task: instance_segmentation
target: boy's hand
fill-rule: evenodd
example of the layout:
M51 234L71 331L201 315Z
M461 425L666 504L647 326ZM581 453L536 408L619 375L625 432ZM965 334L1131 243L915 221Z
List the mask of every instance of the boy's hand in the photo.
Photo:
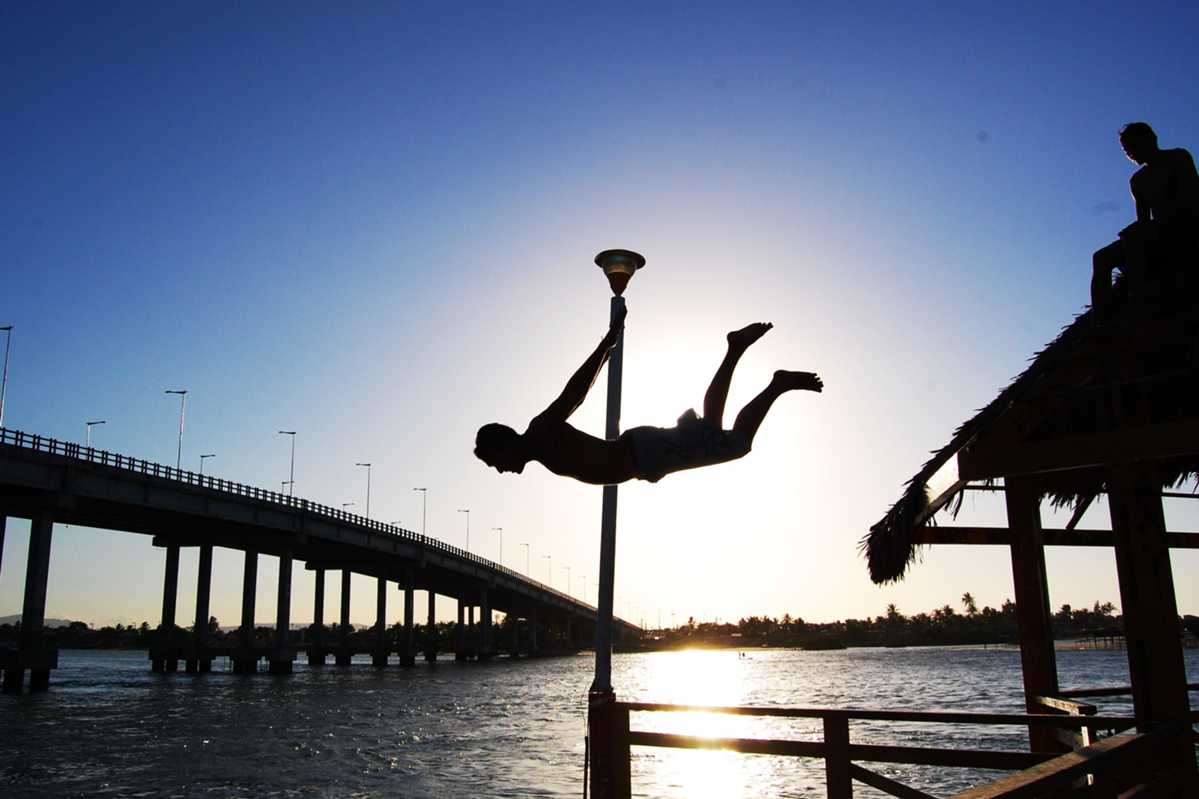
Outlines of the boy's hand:
M610 326L609 330L604 339L604 342L609 349L615 346L620 333L623 328L624 322L627 315L627 307L621 307L617 313Z

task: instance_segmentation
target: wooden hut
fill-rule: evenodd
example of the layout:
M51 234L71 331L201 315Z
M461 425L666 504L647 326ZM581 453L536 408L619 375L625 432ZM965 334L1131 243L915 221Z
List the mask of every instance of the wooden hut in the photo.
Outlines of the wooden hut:
M1177 745L1169 759L1186 780L1194 781L1195 765L1188 694L1169 548L1199 548L1199 535L1166 531L1161 500L1199 472L1199 306L1191 280L1178 278L1132 289L1119 285L1109 306L1084 312L1035 358L1027 370L968 422L913 476L902 496L862 541L871 577L878 584L902 579L922 546L936 544L1003 545L1009 548L1016 602L1024 688L1029 712L1052 712L1059 689L1051 630L1044 546L1113 546L1117 568L1137 730L1174 729ZM982 487L1004 491L1007 527L937 526L935 517L941 510L955 517L965 491ZM1108 497L1110 530L1081 530L1076 527L1086 508L1100 495ZM1040 509L1043 501L1075 510L1064 529L1043 529ZM1030 745L1034 751L1053 751L1061 746L1047 727L1030 728Z

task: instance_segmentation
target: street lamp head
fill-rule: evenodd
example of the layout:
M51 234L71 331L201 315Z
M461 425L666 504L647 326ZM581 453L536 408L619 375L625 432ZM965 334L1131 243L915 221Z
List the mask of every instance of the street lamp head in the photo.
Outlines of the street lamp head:
M361 462L354 464L357 466L370 467L373 465L370 463L366 463Z
M108 420L98 420L94 421L88 421L84 424L91 426L92 425L97 425L106 424Z
M624 290L633 274L645 265L646 259L641 255L633 251L621 249L611 249L599 253L595 258L595 263L604 271L614 295L618 296L622 295Z
M182 390L165 390L164 393L168 394L185 395L189 392L186 388Z
M292 436L296 435L296 431L280 430L278 432L279 434L292 435Z
M0 326L0 331L10 331L14 328L13 327L12 325L7 325L3 326Z

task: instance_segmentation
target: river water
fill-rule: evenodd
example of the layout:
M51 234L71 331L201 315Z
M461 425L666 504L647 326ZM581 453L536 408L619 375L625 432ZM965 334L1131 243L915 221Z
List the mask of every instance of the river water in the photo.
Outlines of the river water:
M349 669L298 667L293 676L152 674L145 653L64 651L47 694L0 695L0 795L7 797L573 797L582 796L585 701L593 664L592 656L463 664L446 661L377 671L364 662ZM666 652L615 656L612 676L619 698L630 701L1022 712L1018 651L1010 648L853 649L830 652L780 650ZM635 797L824 797L823 763L819 760L638 748L632 758ZM1026 743L1024 728L858 723L851 725L852 741L1020 750ZM702 735L819 739L818 721L653 713L633 715L632 728ZM1123 651L1059 651L1058 660L1062 688L1128 684ZM1000 775L992 772L872 764L874 769L940 797ZM1131 713L1124 700L1101 700L1100 713ZM1187 651L1189 680L1199 680L1199 653ZM855 796L882 795L859 784Z

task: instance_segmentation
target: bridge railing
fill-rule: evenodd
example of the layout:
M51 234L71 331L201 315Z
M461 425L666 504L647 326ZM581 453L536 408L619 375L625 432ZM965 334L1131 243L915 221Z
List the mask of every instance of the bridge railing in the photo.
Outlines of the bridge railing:
M67 441L0 427L0 445L8 445L176 482L283 506L308 514L334 520L385 535L393 536L451 555L505 575L576 605L580 605L594 612L594 606L502 565L433 538L336 508L278 492L228 480L212 475L202 474Z

